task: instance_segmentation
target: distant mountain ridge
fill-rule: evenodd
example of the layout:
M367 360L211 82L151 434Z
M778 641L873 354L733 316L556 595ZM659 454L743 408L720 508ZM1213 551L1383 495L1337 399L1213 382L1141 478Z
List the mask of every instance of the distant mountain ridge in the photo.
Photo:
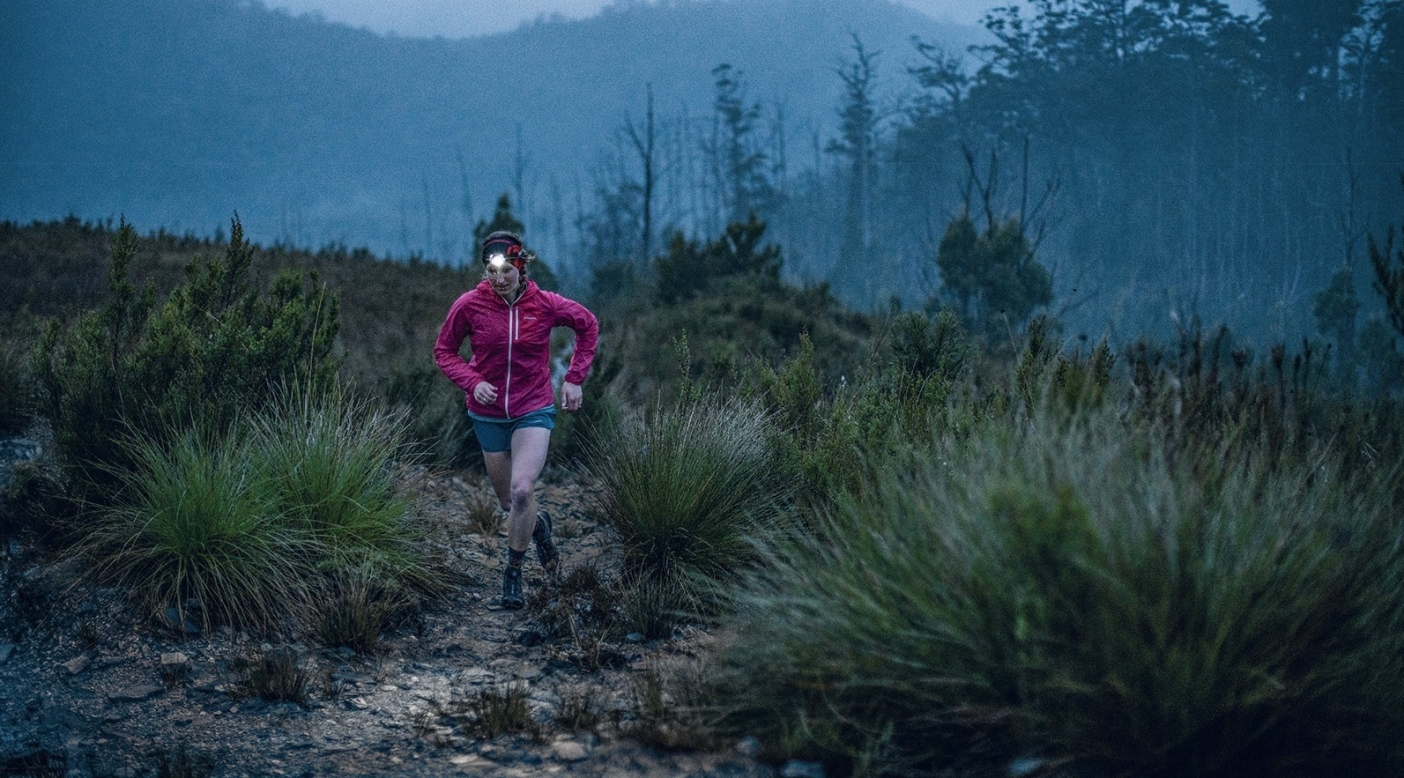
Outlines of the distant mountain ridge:
M497 192L522 188L535 203L574 201L590 190L590 164L608 147L626 115L642 118L646 85L652 86L660 120L687 116L710 123L713 67L726 62L745 73L749 100L783 106L797 146L806 135L830 136L841 83L834 71L851 52L852 35L880 54L880 79L891 89L907 87L913 35L958 51L977 38L979 29L941 23L885 0L720 0L615 6L593 19L541 21L501 35L462 40L387 38L310 17L294 17L239 0L9 0L0 7L0 95L7 106L0 121L0 217L25 220L75 213L90 219L122 214L143 228L190 229L205 235L238 211L255 240L282 238L307 244L337 241L389 251L453 252L471 217L485 217Z

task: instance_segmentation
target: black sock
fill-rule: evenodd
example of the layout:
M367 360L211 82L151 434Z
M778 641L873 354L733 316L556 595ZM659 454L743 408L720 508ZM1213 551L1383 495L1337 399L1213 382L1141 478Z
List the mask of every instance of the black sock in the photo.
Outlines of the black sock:
M508 547L508 566L520 569L523 564L525 556L525 551L517 551Z

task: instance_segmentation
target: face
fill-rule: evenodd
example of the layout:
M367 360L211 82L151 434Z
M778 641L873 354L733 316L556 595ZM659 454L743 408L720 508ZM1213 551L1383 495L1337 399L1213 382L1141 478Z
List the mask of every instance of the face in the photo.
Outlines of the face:
M509 297L516 292L521 282L521 273L514 265L505 261L499 261L499 257L494 257L484 264L485 276L489 281L495 291L505 297Z

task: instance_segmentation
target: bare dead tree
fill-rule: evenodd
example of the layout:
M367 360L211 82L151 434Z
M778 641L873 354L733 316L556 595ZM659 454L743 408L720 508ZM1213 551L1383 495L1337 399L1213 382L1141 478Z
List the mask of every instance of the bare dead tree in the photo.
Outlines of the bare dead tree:
M650 82L646 87L647 93L647 104L645 124L642 135L631 119L626 117L626 132L638 155L643 169L642 194L642 262L647 263L651 257L652 217L653 196L655 185L655 118L653 94Z

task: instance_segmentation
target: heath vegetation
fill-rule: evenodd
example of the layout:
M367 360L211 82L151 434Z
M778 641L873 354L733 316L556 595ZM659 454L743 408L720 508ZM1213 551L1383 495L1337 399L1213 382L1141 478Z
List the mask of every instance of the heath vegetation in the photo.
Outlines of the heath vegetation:
M707 660L685 678L648 677L636 691L638 718L627 730L660 747L695 748L750 734L766 757L815 759L836 775L1019 769L1082 775L1309 775L1336 768L1379 774L1401 767L1404 533L1394 509L1404 498L1399 397L1351 390L1316 345L1256 347L1223 328L1185 327L1171 343L1068 340L1047 315L1001 334L972 321L974 307L865 316L845 311L821 287L794 289L773 274L781 255L758 246L763 224L739 224L718 242L675 244L669 252L708 254L712 276L682 280L663 260L628 299L600 300L606 335L590 396L593 415L561 433L553 461L574 468L593 496L581 509L609 531L620 553L618 569L578 568L533 598L530 616L563 658L589 673L616 664L624 637L667 639L691 624L720 637ZM107 297L43 327L32 364L33 412L52 427L60 467L28 479L49 481L70 498L59 552L87 557L96 580L121 584L144 609L369 651L418 604L452 582L422 549L410 504L397 488L397 468L409 461L462 468L460 413L450 413L428 365L437 312L394 336L416 342L422 362L345 375L362 344L346 335L330 276L254 271L267 253L242 241L236 221L221 259L191 262L183 281L138 287L127 277L148 243L124 225L114 233ZM434 714L467 732L538 734L517 688L470 694ZM434 268L347 257L360 283L453 283L442 305L466 279ZM279 655L249 665L276 699L300 700L308 683L293 657ZM608 717L579 699L571 704L573 727ZM722 261L743 237L754 262ZM475 521L491 531L496 516L488 503Z

